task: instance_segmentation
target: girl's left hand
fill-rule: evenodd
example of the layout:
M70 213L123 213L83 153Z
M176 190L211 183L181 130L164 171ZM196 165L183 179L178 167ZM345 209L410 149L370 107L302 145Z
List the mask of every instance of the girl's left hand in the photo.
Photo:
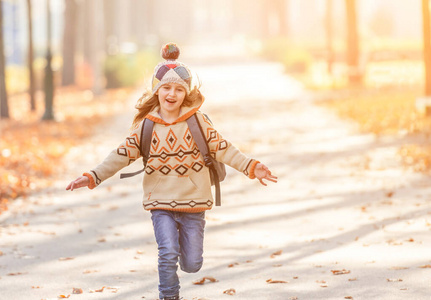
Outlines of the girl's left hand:
M263 183L263 179L265 179L272 182L277 183L277 177L272 175L270 169L269 171L268 167L261 163L258 163L255 167L254 173L256 177L260 182L262 185L267 186L267 185L264 181Z

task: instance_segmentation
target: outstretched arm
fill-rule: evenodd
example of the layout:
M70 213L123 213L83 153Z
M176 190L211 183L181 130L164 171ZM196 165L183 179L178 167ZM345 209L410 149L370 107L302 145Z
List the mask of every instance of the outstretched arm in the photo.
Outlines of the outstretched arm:
M90 182L89 178L85 176L80 176L69 184L66 188L66 190L69 190L73 191L73 190L78 188L85 187L89 186Z
M265 179L272 182L277 183L277 177L271 174L271 172L268 168L268 167L261 163L257 163L254 170L254 174L258 180L259 180L262 185L267 186L267 184L262 180Z

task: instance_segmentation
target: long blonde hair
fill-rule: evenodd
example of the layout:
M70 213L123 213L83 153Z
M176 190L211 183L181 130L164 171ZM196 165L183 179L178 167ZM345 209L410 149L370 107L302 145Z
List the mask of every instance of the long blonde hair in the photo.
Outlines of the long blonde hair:
M139 110L135 115L133 120L132 127L133 128L143 120L153 109L159 105L158 95L145 92L142 96L137 102L135 108ZM193 103L202 102L204 98L202 94L200 93L199 88L195 86L190 94L186 95L183 102L181 106L191 107Z

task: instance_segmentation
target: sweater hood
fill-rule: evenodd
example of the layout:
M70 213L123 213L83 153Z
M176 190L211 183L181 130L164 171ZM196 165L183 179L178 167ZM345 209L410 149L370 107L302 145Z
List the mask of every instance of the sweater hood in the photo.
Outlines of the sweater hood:
M198 111L202 105L205 99L201 94L201 97L196 97L194 101L191 105L192 106L182 106L180 112L180 114L177 120L176 120L172 123L168 123L164 121L161 117L159 113L160 107L160 105L157 105L150 113L149 112L145 118L149 119L156 123L159 123L164 125L168 125L175 124L179 122L186 121L187 119Z

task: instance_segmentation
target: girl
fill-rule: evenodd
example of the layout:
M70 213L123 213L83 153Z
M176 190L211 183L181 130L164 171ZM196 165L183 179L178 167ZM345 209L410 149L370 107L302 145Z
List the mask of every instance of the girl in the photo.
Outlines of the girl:
M77 188L86 187L92 189L141 156L140 151L140 134L144 118L151 119L154 123L151 141L150 155L146 167L143 182L144 193L143 208L151 212L154 231L159 253L158 263L160 299L173 300L179 299L180 284L177 274L177 261L184 272L198 272L203 262L203 244L205 220L205 211L211 209L213 204L209 170L205 164L187 125L186 119L195 113L208 141L209 149L214 158L238 170L252 179L257 178L261 184L266 185L265 180L277 182L277 177L273 176L267 167L258 161L247 157L219 134L205 115L198 111L205 100L197 87L191 88L192 73L185 64L178 62L179 49L175 44L171 43L162 47L162 57L167 60L156 65L152 80L152 93L147 98L142 97L137 105L138 112L134 118L131 133L120 146L111 152L100 165L71 182L66 189L72 191Z

